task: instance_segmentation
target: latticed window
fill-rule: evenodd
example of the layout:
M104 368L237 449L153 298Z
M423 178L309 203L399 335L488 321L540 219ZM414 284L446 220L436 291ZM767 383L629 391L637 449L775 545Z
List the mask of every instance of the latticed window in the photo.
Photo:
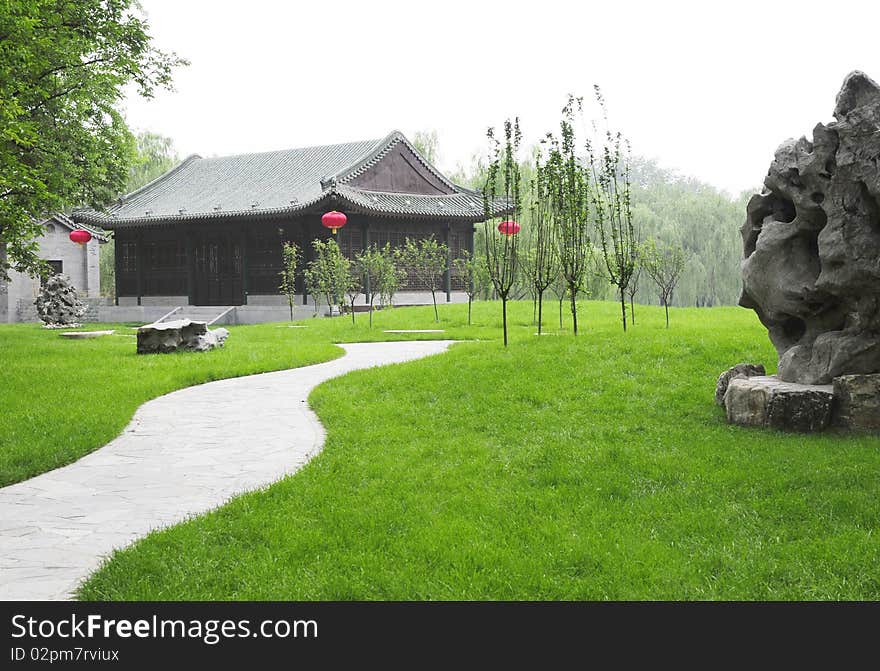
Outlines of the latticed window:
M135 242L123 242L117 243L120 247L121 271L133 273L137 271L137 246Z

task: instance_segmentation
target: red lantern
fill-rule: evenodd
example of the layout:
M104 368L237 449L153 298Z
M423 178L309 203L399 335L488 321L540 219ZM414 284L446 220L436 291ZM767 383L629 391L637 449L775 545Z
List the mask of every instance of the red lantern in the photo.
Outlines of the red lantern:
M330 229L333 235L335 235L338 228L344 227L347 222L347 218L345 214L334 210L326 213L322 217L322 225L325 227Z
M88 231L81 229L75 229L70 232L69 237L72 242L82 245L88 243L92 239L92 235Z
M506 236L510 236L515 235L520 232L521 226L517 222L510 220L504 221L499 224L498 227L499 232Z

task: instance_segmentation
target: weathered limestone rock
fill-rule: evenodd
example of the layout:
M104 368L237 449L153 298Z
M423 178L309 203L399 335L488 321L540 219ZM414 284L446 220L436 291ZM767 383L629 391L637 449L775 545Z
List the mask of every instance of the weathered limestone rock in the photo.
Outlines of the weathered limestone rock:
M763 376L767 374L764 366L760 364L756 365L743 363L735 366L729 369L720 375L716 384L715 399L717 405L723 406L725 394L731 380L740 377L744 377Z
M228 330L224 328L208 331L206 322L183 319L171 321L149 324L139 328L137 334L137 354L156 353L168 353L180 350L205 351L218 347L222 347L228 335Z
M197 351L207 351L214 348L223 346L230 332L225 328L219 328L214 330L209 330L203 335L198 336L195 346L191 348Z
M742 306L755 309L779 354L778 375L782 380L810 384L827 384L840 375L880 373L880 126L880 87L862 72L848 74L837 97L833 123L816 125L812 139L788 140L778 148L765 180L763 192L750 199L742 232L744 248Z
M751 378L739 377L731 380L724 399L728 422L741 425L766 427L792 431L811 432L820 431L828 427L831 421L833 392L832 385L807 385L785 382L774 376L756 376Z
M34 302L39 319L47 325L54 327L62 326L66 327L79 325L79 321L86 311L86 306L79 298L76 290L65 276L59 274L49 277L43 284L39 294Z
M843 428L856 431L863 431L880 432L880 375L848 375L835 378L833 384L835 403L835 411L834 424Z

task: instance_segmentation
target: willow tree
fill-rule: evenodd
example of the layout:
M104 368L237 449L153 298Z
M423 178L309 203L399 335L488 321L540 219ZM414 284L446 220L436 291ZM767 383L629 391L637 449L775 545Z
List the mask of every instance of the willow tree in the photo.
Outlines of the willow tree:
M538 334L542 334L543 314L543 295L559 276L557 229L553 224L549 211L549 197L545 171L538 161L530 187L530 231L531 253L529 268L529 277L537 305L537 322Z
M574 335L578 334L577 297L582 290L589 264L590 248L589 221L590 183L589 172L577 155L573 122L575 111L581 109L581 99L570 96L562 112L559 138L549 133L547 138L550 148L547 159L543 167L547 189L548 211L551 223L556 232L555 237L561 274L564 279L570 300Z
M496 294L502 302L503 344L508 347L507 303L516 280L518 261L517 247L519 225L515 223L520 214L521 206L520 192L521 184L520 166L517 159L521 138L519 121L517 117L512 123L509 119L504 122L504 143L495 137L495 131L492 127L486 132L492 151L483 193L484 201L484 240L486 268ZM503 233L496 228L498 200L504 204L505 211L512 221L502 222Z
M609 282L617 288L621 309L622 325L625 333L627 327L626 310L626 293L638 265L639 243L632 218L629 147L620 132L613 133L608 127L607 112L604 99L598 86L594 86L595 96L603 115L605 126L601 147L597 150L588 139L586 145L593 186L591 193L591 209L600 252L606 269Z

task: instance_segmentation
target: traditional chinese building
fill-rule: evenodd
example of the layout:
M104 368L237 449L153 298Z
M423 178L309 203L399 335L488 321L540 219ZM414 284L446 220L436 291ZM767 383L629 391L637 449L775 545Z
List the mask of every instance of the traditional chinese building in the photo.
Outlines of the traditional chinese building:
M349 257L371 244L399 246L406 239L432 236L448 245L450 260L473 248L473 224L485 220L482 195L453 183L428 162L400 132L393 132L384 139L214 158L192 156L152 182L127 195L104 212L81 210L73 212L74 221L115 231L116 300L118 305L208 305L212 306L283 305L287 299L278 292L282 242L294 241L310 259L311 241L331 235L321 224L321 215L334 209L347 214L347 224L337 232L341 251ZM447 296L463 287L453 273L445 278ZM298 288L303 303L308 302L301 279ZM417 289L411 282L405 289Z

